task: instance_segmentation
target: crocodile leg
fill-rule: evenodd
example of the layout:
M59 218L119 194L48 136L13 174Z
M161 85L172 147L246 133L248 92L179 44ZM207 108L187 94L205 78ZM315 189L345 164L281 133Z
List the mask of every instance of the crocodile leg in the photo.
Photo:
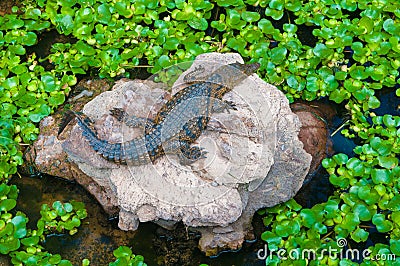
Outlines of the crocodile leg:
M206 158L207 150L206 152L203 148L196 146L192 146L187 142L181 142L180 153L178 154L179 160L182 165L187 165L191 164L200 159L205 158Z
M154 121L151 119L142 117L138 117L133 115L128 117L127 113L120 108L115 108L111 110L110 111L111 115L117 119L118 121L122 122L128 126L134 128L138 127L143 128L147 130L149 130L154 127Z
M225 110L229 112L231 109L236 110L237 110L235 103L231 101L225 101L215 100L212 107L212 112L219 113L221 113L225 111Z

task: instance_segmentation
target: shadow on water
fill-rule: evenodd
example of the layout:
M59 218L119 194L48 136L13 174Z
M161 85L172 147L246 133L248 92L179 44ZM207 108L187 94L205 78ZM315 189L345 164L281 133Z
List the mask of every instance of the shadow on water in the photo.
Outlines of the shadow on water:
M396 91L393 89L384 89L382 90L377 92L377 96L381 102L381 103L380 107L374 110L374 113L377 115L382 116L386 114L394 115L396 116L400 116L400 98L396 96Z

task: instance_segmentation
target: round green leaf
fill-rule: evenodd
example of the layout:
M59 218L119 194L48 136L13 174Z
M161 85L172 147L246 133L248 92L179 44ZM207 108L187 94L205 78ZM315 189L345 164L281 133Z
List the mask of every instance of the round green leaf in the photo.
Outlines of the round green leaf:
M373 170L372 168L371 175L372 179L375 184L390 184L391 180L390 175L390 171L387 169L378 169L374 168Z
M271 59L272 63L276 64L280 64L281 63L285 60L286 60L287 50L285 47L275 47L270 51L271 55Z
M63 208L64 206L64 209L68 212L72 212L73 208L73 207L71 203L64 203Z
M111 15L110 8L108 4L105 3L100 5L97 8L97 19L100 23L107 24L109 23L111 19Z
M96 50L91 46L82 41L79 40L74 46L78 51L84 55L88 55L89 56L94 55L96 54Z
M14 225L15 226L14 237L17 238L21 238L25 237L27 233L26 224L28 220L27 219L27 218L20 215L16 215L11 221Z
M383 26L384 30L391 34L398 34L399 27L398 27L393 19L389 18L384 21Z
M368 238L369 233L363 229L362 229L358 227L358 228L351 233L351 237L354 241L358 243L361 242L365 242Z
M179 42L178 38L174 37L169 37L171 38L168 38L163 46L165 49L170 50L176 50L179 44Z
M382 156L378 156L378 164L382 167L387 169L391 169L397 166L398 164L398 159L395 157Z
M244 11L241 14L242 18L247 22L251 23L259 20L260 18L260 14L258 12Z
M39 242L39 236L32 236L25 238L21 239L21 243L25 246L28 246L29 247L37 245Z
M365 204L360 202L360 203L355 204L353 207L353 212L357 215L358 215L360 220L363 221L370 221L372 217L372 214L368 208Z
M1 201L0 202L0 211L8 212L9 211L13 209L16 205L16 200L14 199L5 199Z
M400 240L396 239L390 239L390 248L391 252L397 256L400 256Z
M208 23L206 19L205 18L201 18L193 17L188 20L189 27L190 26L195 29L204 31L205 30L208 28Z
M41 76L41 81L42 81L44 86L44 90L47 92L51 92L57 89L54 76L50 74L45 74Z
M382 233L388 232L391 230L392 230L393 225L392 224L390 221L386 220L385 215L381 214L375 214L372 219L372 223L376 226L377 230Z
M289 32L287 33L292 33L292 34L296 33L297 29L297 26L294 24L289 24L285 23L283 26L284 31Z
M389 202L387 206L388 209L392 211L400 211L400 195L395 195Z
M321 43L317 43L314 49L313 48L313 53L318 57L322 58L326 58L333 54L333 50L326 47L326 45Z
M130 257L132 255L132 251L129 247L125 246L121 246L119 247L115 250L113 252L114 256L117 258Z

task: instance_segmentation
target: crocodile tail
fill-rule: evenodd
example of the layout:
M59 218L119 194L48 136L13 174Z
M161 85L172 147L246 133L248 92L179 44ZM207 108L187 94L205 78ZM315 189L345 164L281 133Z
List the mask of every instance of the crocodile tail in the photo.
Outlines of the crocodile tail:
M78 124L82 129L82 135L86 138L90 145L93 149L95 151L101 155L106 159L118 163L124 163L124 155L122 151L121 143L109 143L108 141L98 138L96 131L91 120L87 116L82 113L72 112L74 111L69 111L64 118L63 122L61 124L60 129L63 125L64 128L75 116L77 118Z
M93 122L84 114L80 112L76 112L71 110L67 110L69 111L66 111L60 124L58 132L58 135L60 135L68 124L69 124L72 119L76 117L78 120L79 125L83 127L85 129L92 132L94 134L97 132L93 126Z
M65 128L69 123L75 116L75 112L71 111L72 110L67 110L64 114L61 122L59 126L58 135L58 136L62 133Z

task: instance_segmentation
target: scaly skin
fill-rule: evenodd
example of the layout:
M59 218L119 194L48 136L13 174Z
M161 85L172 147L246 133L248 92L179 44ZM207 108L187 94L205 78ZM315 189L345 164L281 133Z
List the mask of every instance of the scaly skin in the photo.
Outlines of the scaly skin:
M249 64L232 63L221 67L209 75L204 77L199 81L195 76L200 69L197 69L185 76L185 81L189 82L193 80L192 84L179 91L166 103L159 110L154 120L145 118L129 117L120 109L111 110L111 114L121 121L132 127L144 127L144 135L123 143L112 143L98 138L88 118L81 114L70 111L66 116L66 120L60 128L59 134L72 118L76 117L85 137L93 149L107 160L122 164L137 165L149 164L167 153L177 154L180 158L182 164L189 164L203 157L205 153L199 147L191 146L206 128L212 113L218 111L232 107L232 103L221 102L223 96L259 68L259 63Z

